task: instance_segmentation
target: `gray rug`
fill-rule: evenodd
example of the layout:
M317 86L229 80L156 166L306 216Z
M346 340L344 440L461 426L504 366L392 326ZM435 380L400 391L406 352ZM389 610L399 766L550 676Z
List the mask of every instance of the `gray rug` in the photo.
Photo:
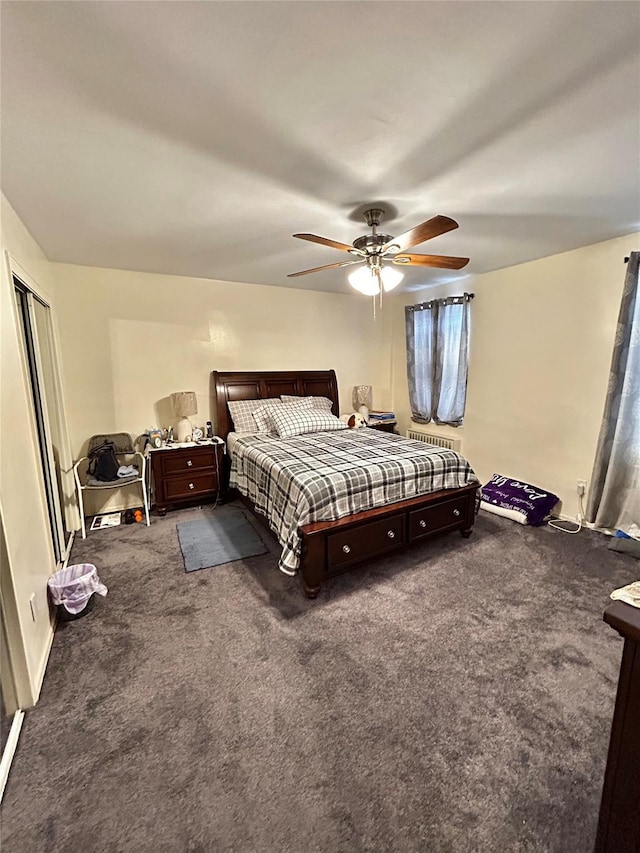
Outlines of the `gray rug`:
M208 512L205 517L189 521L180 522L176 525L178 537L184 561L185 571L189 572L213 567L245 558L266 553L267 549L262 540L252 526L242 509L234 506L222 506Z
M151 528L138 524L97 532L75 542L71 562L92 562L110 591L89 616L58 628L39 705L28 714L2 806L0 829L3 853L456 853L592 853L622 648L621 637L601 620L611 590L637 579L637 561L607 549L607 538L586 530L575 536L527 527L482 512L469 541L452 534L340 577L308 602L297 580L277 571L277 546L266 536L267 554L185 575L175 524L204 516L194 509L152 518Z
M624 553L637 559L640 559L640 541L629 538L625 538L611 537L608 544L609 549L617 552Z

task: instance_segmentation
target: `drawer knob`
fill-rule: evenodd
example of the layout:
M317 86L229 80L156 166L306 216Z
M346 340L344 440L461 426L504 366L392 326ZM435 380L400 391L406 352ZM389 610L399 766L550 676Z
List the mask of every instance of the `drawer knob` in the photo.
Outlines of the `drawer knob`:
M192 467L192 460L188 460L187 463L187 467Z
M348 544L344 544L342 549L345 554L349 554L351 551L351 549L349 545Z
M459 517L460 515L461 514L459 509L455 509L453 510L453 514L455 517Z
M189 489L192 490L196 487L194 485L193 483L189 483Z
M427 526L427 524L425 520L423 518L421 521L420 519L419 526L422 528L426 528Z
M388 538L392 539L395 538L395 533L393 530L389 530L387 533Z

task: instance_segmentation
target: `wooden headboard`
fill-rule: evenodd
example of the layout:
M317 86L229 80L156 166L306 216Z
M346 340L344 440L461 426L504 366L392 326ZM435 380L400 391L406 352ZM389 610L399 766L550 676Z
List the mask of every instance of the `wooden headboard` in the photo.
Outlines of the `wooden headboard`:
M213 382L215 386L217 419L216 434L225 439L234 426L227 406L228 401L276 398L283 394L295 396L323 396L332 400L332 411L334 415L339 416L338 388L335 370L326 371L285 371L231 372L212 371Z

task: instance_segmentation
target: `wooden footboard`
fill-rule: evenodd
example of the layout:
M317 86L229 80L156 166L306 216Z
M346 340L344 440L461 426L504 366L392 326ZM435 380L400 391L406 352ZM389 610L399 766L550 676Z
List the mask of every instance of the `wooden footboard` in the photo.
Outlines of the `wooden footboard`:
M360 564L445 532L459 530L464 538L470 537L475 519L476 496L479 485L475 484L454 490L444 490L333 521L312 523L301 527L302 551L299 571L305 593L310 598L316 598L323 582Z

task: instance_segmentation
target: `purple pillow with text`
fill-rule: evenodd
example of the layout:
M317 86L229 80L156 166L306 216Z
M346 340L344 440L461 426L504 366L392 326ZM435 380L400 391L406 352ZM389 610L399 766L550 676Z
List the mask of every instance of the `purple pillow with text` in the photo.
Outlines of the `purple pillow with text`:
M515 510L526 515L528 525L541 525L559 500L558 496L550 492L520 480L508 478L498 474L494 474L491 479L481 490L481 498L483 502L507 509Z

